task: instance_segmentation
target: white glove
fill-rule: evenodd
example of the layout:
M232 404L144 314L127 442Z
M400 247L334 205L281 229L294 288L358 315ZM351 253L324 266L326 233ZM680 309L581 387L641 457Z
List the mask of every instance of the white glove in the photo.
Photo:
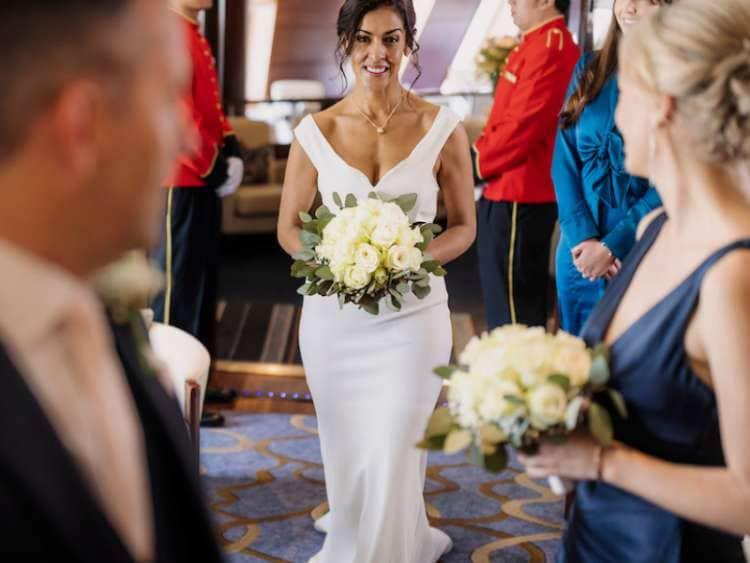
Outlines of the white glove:
M232 195L240 185L242 181L244 172L244 165L242 160L237 157L231 156L227 158L227 180L220 186L215 189L218 196L222 198Z

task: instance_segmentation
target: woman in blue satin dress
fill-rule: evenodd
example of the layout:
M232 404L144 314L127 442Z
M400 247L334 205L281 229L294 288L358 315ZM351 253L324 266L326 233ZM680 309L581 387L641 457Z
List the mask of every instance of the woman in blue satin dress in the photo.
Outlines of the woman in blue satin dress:
M621 37L642 17L672 0L617 0L613 7L614 16L601 50L583 56L576 67L562 114L555 149L552 172L558 204L561 236L556 255L556 280L561 329L578 336L586 320L604 292L606 281L614 275L635 242L635 229L642 217L661 204L658 194L645 179L632 176L625 171L622 138L613 120L618 96L617 76L617 51Z
M628 418L614 418L615 441L602 448L582 429L563 444L544 444L537 455L520 458L532 478L559 475L578 481L574 505L557 559L558 563L629 563L744 562L740 536L750 533L750 378L750 81L750 4L745 0L681 0L648 16L624 38L621 49L620 98L615 119L624 139L627 171L651 179L664 203L664 210L644 218L645 231L581 332L590 346L603 341L610 346L611 385L623 394L628 408Z

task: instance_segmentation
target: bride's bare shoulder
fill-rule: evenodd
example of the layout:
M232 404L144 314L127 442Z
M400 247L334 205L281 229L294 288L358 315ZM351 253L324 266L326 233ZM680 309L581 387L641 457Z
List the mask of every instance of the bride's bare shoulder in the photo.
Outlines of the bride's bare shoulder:
M328 136L335 129L336 124L345 113L345 106L342 100L324 110L312 114L312 118L317 126L324 135Z
M412 93L408 93L404 103L407 109L410 109L416 113L421 124L427 129L432 123L440 110L440 106L432 103Z

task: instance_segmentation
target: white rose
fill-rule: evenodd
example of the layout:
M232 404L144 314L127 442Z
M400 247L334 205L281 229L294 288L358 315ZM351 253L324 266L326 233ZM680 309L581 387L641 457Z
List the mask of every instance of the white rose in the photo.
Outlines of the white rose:
M344 271L343 280L344 284L351 289L357 290L366 286L370 282L371 274L356 266L352 266Z
M388 202L383 204L381 211L382 217L390 223L400 226L409 224L409 218L398 205L392 202Z
M519 387L511 381L500 379L495 379L488 384L486 392L479 406L478 412L483 422L497 422L502 418L513 414L524 407L508 401L505 397L511 395L521 398L521 391Z
M420 268L423 260L423 254L418 248L414 247L409 250L409 269L417 272Z
M370 236L370 241L375 245L385 248L391 247L396 241L398 237L399 231L398 225L386 221L380 220Z
M329 267L334 277L334 280L336 283L340 283L344 282L344 274L351 266L350 264L344 261L330 261Z
M378 268L380 261L380 256L377 250L372 246L366 243L361 243L357 248L354 255L354 259L355 265L369 273L373 272Z
M412 247L424 241L424 239L419 227L410 228L408 225L402 225L399 230L399 235L396 243L403 246Z
M463 372L455 372L451 378L448 393L449 408L451 412L456 418L460 426L464 428L477 429L481 424L477 409L486 392L486 379L475 375Z
M402 271L409 268L410 260L410 252L408 248L401 246L394 246L388 250L387 262L389 268L396 271Z
M549 383L545 383L529 391L527 399L531 422L534 427L543 430L564 421L567 404L567 398L563 389L557 385Z
M500 373L508 370L507 355L507 350L502 346L495 346L488 342L477 353L473 361L469 364L472 372L483 374L489 376L498 377Z
M556 373L560 373L569 377L571 385L578 387L583 386L588 380L591 367L591 355L587 349L584 341L561 331L555 336L555 346L554 353L550 362L552 370Z

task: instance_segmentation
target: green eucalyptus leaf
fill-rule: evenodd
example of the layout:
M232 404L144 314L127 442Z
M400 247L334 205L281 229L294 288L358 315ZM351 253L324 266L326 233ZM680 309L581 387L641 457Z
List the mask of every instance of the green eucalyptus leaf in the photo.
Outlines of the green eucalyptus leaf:
M352 208L357 206L357 200L355 195L350 193L346 196L345 201L345 207L348 208Z
M305 283L297 289L297 293L301 295L308 295L309 290L312 284L310 283Z
M597 403L592 403L589 408L588 413L589 428L590 432L597 442L604 446L610 446L613 440L613 428L611 418L607 410Z
M445 366L440 366L433 369L433 373L434 373L443 379L447 380L451 378L453 374L456 370L456 366L447 365Z
M562 374L554 374L547 377L547 382L551 383L560 387L566 392L570 390L571 385L569 377Z
M302 278L307 276L309 269L309 267L306 262L298 260L294 261L291 267L291 276L297 278Z
M429 273L433 273L440 265L438 261L434 260L426 260L421 264L421 268L422 268Z
M450 412L448 408L444 407L435 410L429 419L426 431L426 437L432 437L438 435L447 435L452 429L455 422L453 415Z
M593 358L588 380L594 385L605 385L608 381L610 377L610 372L607 359L602 355L598 355Z
M304 223L307 223L313 220L312 216L309 214L305 212L299 212L299 216L300 220Z
M417 298L421 300L428 296L432 290L429 286L425 287L422 287L413 283L412 287L412 291Z
M307 231L301 231L300 238L303 244L308 248L317 246L321 241L321 237L315 233Z
M332 217L333 215L328 207L324 205L322 205L316 209L315 213L315 217L320 220L321 219L329 217Z
M499 446L493 454L484 456L484 466L488 471L496 473L503 471L508 466L508 455L505 447Z
M447 274L447 270L442 267L443 266L439 266L431 273L436 276L441 277L445 276Z
M394 203L399 206L404 213L407 214L415 207L417 200L417 193L408 193L410 194L405 194L398 197L394 200Z
M343 209L344 207L341 197L337 192L333 192L332 197L333 200L336 205L339 209Z
M443 449L446 437L445 434L441 436L435 436L430 438L426 437L423 440L416 444L416 447L422 449L438 451Z
M624 419L628 417L628 413L625 401L622 395L619 391L612 389L607 389L607 392L620 417Z
M319 278L326 280L333 280L334 278L333 274L331 271L329 266L325 265L320 267L315 270L315 275Z
M521 398L517 396L509 394L503 396L503 398L508 402L517 405L521 406L525 406L525 401Z
M395 312L399 312L401 308L401 306L398 302L393 300L391 296L387 296L384 300L386 307L390 310Z
M301 250L293 255L292 258L299 261L309 261L315 259L315 254L313 250L305 248L305 249Z
M377 301L373 301L367 300L369 301L364 301L360 302L361 308L367 312L373 315L379 315L379 305Z
M308 222L303 224L302 230L308 232L316 234L316 235L320 233L318 220L312 220Z

